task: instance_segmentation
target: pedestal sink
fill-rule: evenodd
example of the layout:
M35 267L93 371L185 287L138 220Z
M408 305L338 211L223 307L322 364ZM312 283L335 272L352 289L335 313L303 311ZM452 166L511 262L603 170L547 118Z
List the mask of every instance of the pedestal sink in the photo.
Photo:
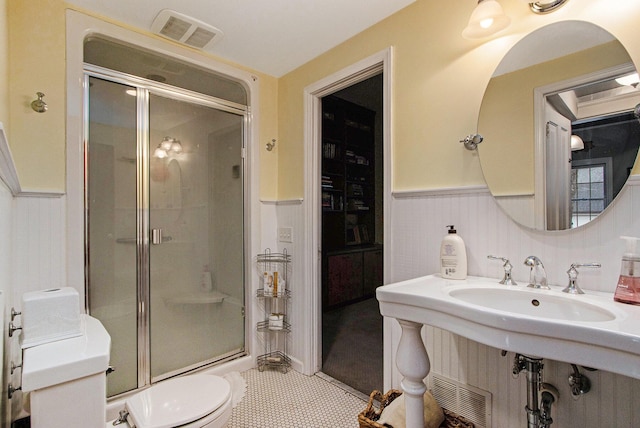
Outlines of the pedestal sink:
M557 294L550 292L538 291L515 286L505 286L505 288L488 288L484 287L464 288L454 288L449 291L449 295L466 303L500 311L541 318L570 321L593 322L612 321L616 319L616 314L609 310L567 294Z
M613 302L613 293L588 292L583 295L572 295L561 292L562 287L554 287L550 290L532 289L525 286L507 286L499 284L497 279L470 276L465 280L446 280L436 274L379 287L376 292L381 314L398 320L403 330L397 353L397 366L403 376L402 385L406 398L408 428L419 427L422 423L422 395L426 389L423 380L430 371L430 363L420 332L422 325L431 325L498 349L600 369L640 379L640 307Z

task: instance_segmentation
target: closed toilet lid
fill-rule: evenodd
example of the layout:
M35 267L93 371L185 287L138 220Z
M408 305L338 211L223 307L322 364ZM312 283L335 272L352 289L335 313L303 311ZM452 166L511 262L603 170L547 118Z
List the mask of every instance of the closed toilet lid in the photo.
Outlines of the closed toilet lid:
M170 428L186 424L202 418L215 411L228 400L231 394L230 384L224 379L218 376L201 374L202 375L190 375L163 381L129 398L126 402L126 407L132 422L139 428Z

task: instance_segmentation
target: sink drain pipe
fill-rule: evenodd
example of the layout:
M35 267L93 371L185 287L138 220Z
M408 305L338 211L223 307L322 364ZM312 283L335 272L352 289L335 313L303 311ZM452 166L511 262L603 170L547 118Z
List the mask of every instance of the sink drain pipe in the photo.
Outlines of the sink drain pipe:
M513 367L513 374L516 378L522 370L526 373L527 383L527 404L525 408L527 415L527 428L549 428L553 421L551 417L551 406L556 401L558 394L557 390L554 386L542 382L542 374L543 366L542 359L516 354Z

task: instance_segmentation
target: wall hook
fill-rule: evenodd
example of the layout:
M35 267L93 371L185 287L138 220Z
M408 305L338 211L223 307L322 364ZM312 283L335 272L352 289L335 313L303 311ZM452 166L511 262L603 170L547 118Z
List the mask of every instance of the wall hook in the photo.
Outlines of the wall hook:
M22 330L22 327L20 326L15 326L13 322L11 321L9 324L9 331L8 333L9 337L13 337L14 332L18 330Z
M47 111L48 107L46 103L43 100L43 96L44 98L45 94L41 92L36 92L38 99L33 101L32 100L31 106L33 110L39 113L43 113Z
M460 143L464 143L465 148L468 150L476 150L478 145L479 144L483 141L483 137L479 134L473 134L466 136L464 139L459 141Z
M7 395L8 399L12 399L13 395L16 391L20 391L22 390L22 386L14 387L11 382L8 385Z
M266 143L266 147L267 151L272 151L274 148L276 144L276 140L274 139L272 139L271 142Z

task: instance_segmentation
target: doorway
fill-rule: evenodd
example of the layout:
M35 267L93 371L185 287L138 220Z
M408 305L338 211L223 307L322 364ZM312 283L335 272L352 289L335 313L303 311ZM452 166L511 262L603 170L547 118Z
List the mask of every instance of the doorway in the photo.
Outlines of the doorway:
M383 74L380 73L322 98L321 173L322 311L322 372L354 389L367 395L374 389L383 390L383 322L375 295L375 288L383 284L383 245L384 241L383 212L384 179L383 142Z

